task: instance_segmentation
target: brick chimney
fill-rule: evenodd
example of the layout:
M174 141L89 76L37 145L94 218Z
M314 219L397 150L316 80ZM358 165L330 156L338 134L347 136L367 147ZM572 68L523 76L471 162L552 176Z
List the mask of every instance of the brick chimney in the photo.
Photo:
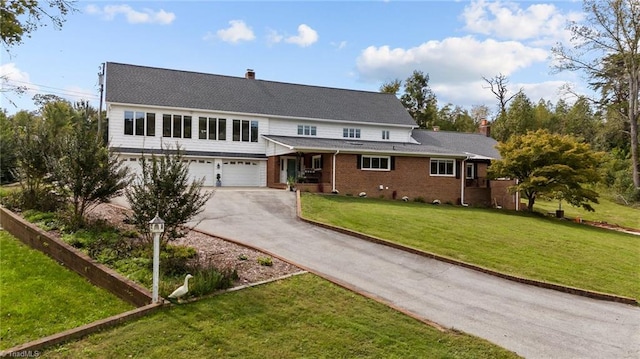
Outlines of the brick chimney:
M249 79L254 80L255 78L255 71L252 69L247 69L245 76L246 79Z
M490 133L491 125L486 119L482 119L479 128L479 133L485 135L486 137L490 137Z

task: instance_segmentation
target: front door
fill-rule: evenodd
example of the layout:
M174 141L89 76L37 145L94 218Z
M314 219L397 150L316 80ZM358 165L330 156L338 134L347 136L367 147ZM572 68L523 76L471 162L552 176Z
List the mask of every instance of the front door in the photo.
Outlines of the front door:
M292 177L295 178L297 177L296 160L295 158L288 158L284 157L286 158L282 158L282 165L280 179L280 183L287 183L288 178Z

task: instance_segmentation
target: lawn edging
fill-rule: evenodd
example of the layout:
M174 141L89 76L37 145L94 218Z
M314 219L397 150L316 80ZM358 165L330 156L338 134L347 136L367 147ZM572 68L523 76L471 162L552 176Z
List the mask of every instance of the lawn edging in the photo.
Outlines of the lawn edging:
M89 280L93 284L106 290L121 299L137 307L145 306L151 303L152 295L147 289L124 277L115 271L95 261L91 258L63 241L52 237L47 233L6 208L0 206L0 225L8 232L25 244L32 248L42 252Z
M41 354L41 350L73 340L78 339L97 332L120 324L152 313L163 307L164 303L160 303L150 304L119 314L78 327L74 328L42 338L32 341L4 350L0 352L0 357L36 357Z
M400 244L359 232L305 218L302 214L300 195L300 191L296 192L296 212L298 219L313 225L362 239L368 241L436 260L470 269L501 278L525 284L595 299L609 301L638 306L639 304L636 299L612 294L582 289L559 284L526 278L500 272L477 265L422 250Z

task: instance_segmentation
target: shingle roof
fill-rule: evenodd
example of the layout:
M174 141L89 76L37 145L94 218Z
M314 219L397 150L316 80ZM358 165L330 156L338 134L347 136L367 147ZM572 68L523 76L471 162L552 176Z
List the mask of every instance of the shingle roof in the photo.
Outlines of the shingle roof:
M433 146L441 148L445 148L458 153L464 153L478 158L499 159L500 155L496 149L497 141L482 134L476 133L465 133L442 131L434 131L419 129L412 130L412 137L417 141L423 145Z
M414 121L396 97L390 94L302 85L193 72L139 66L109 62L106 67L106 101L109 102L244 113L289 117L388 124L410 126L416 126Z
M333 152L337 151L363 153L372 152L389 154L422 155L446 155L450 156L465 157L464 153L451 150L447 148L425 144L408 143L381 141L364 141L352 139L332 139L308 137L298 137L267 135L262 136L269 140L292 148L292 150L301 151L307 150L322 151L329 151Z
M299 137L268 135L262 136L269 140L292 148L292 150L301 151L308 150L357 152L361 153L372 152L391 154L395 153L413 155L443 155L461 157L469 157L475 159L497 159L501 157L495 147L497 143L494 139L478 134L414 129L412 134L417 143L406 143L382 141L366 141L350 139L331 139L311 137Z

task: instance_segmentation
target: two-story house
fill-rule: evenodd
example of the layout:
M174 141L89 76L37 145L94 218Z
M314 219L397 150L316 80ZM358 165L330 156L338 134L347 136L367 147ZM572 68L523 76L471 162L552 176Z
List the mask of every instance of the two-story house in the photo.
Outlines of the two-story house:
M370 196L397 199L404 197L461 204L484 205L496 204L509 208L515 208L515 198L507 193L505 184L486 180L487 166L499 155L494 147L496 142L485 134L469 134L420 130L395 95L388 94L258 80L253 70L248 70L244 78L131 65L109 62L106 66L106 101L109 126L110 145L134 171L139 171L138 159L145 155L159 153L164 146L182 146L192 178L204 178L205 185L285 188L288 180L294 179L301 190L357 195L363 192Z

